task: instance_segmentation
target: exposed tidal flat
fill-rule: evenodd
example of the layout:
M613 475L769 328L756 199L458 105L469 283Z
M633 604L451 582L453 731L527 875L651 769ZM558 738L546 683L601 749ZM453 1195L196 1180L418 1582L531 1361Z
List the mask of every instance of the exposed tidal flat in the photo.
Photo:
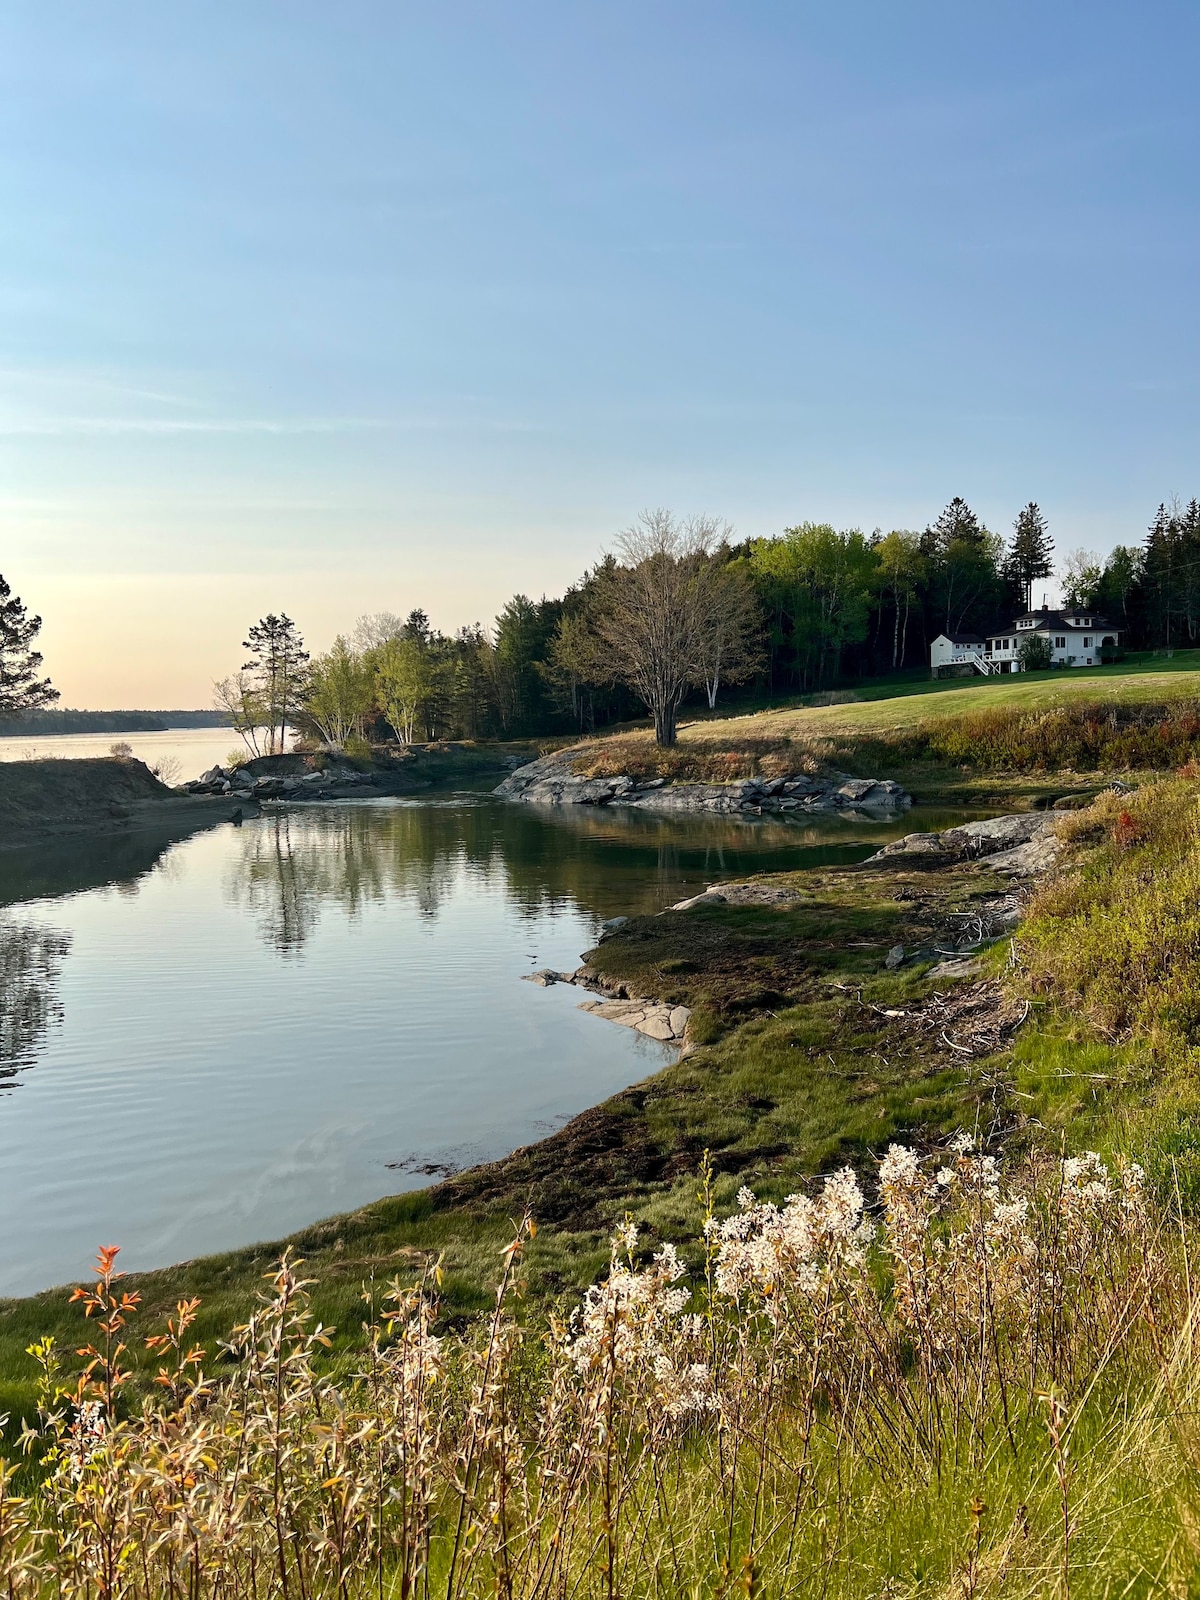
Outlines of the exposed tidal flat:
M468 793L278 810L166 845L136 838L74 840L6 854L1 865L0 1209L18 1222L0 1248L0 1293L23 1294L82 1275L97 1244L118 1243L131 1270L278 1237L322 1218L432 1181L525 1144L666 1064L673 1051L583 1014L573 989L541 990L516 980L539 967L574 967L610 916L655 912L721 877L858 860L909 826L857 818L767 819L541 811Z

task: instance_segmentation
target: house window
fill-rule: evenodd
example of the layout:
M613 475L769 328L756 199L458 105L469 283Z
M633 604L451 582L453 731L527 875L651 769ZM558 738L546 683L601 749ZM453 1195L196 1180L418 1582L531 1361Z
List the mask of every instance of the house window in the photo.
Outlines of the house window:
M1084 649L1091 649L1091 641L1090 637L1085 637L1082 642Z
M1066 640L1065 636L1055 636L1054 643L1056 649L1066 649Z

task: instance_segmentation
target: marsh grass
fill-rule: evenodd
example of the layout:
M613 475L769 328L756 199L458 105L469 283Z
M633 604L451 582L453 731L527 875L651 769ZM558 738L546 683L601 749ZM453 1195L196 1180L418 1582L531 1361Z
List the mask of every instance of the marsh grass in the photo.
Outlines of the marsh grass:
M258 1597L472 1596L907 1595L1185 1594L1200 1553L1200 1530L1187 1511L1198 1485L1196 1321L1186 1234L1145 1198L1136 1166L1109 1167L1094 1155L1029 1163L1007 1175L963 1135L926 1158L896 1145L880 1160L869 1203L849 1168L776 1205L743 1190L728 1212L702 1170L698 1193L703 1223L691 1273L669 1244L647 1253L631 1223L614 1237L607 1272L570 1313L522 1317L524 1258L536 1229L523 1219L499 1254L492 1307L459 1333L436 1335L440 1268L432 1258L401 1281L363 1285L358 1357L332 1370L325 1358L333 1337L314 1315L301 1263L288 1257L270 1273L258 1307L217 1351L194 1338L198 1305L184 1301L148 1336L109 1249L75 1304L89 1314L78 1355L36 1342L42 1387L18 1457L0 1467L0 1591L13 1600L52 1595L159 1600ZM136 1395L125 1379L133 1340L150 1346L159 1370L154 1393Z

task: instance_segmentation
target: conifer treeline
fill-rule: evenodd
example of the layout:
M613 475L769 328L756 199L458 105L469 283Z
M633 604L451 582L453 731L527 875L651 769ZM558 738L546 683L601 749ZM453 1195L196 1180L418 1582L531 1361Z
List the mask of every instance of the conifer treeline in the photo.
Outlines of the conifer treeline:
M1008 540L988 529L963 498L954 498L923 532L838 530L828 524L803 523L775 537L724 542L715 554L751 591L761 619L762 646L754 675L721 695L726 705L748 697L802 693L901 669L928 666L930 641L940 633L981 633L1042 602L1055 566L1053 541L1045 518L1035 501L1020 510ZM343 647L377 663L384 650L392 711L379 703L379 733L399 715L407 720L407 737L487 738L588 731L643 714L629 690L609 679L595 648L594 623L616 557L608 556L557 598L514 595L488 630L476 623L447 636L432 628L424 612L361 619L357 635ZM1104 562L1076 550L1057 568L1066 603L1096 609L1122 630L1125 647L1190 646L1200 641L1200 503L1160 505L1143 546L1117 546Z

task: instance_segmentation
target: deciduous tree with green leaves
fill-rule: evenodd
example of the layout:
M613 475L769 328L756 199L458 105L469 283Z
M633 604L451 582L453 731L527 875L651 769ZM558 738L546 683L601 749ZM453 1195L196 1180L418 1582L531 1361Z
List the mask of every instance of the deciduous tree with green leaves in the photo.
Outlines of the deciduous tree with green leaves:
M372 708L374 695L374 676L362 654L353 650L345 636L339 635L329 652L316 658L311 665L303 710L329 746L341 749L352 734L361 735L364 723Z
M867 636L871 598L879 572L877 553L860 530L840 532L828 524L805 523L786 530L780 538L753 540L748 566L769 615L773 617L777 644L790 640L798 680L803 685L822 685L837 674L844 647Z
M406 744L414 742L423 706L435 687L433 658L414 633L404 633L387 641L375 654L375 689L385 716L401 742Z
M878 566L878 590L890 600L893 613L892 670L896 670L905 660L909 616L912 605L916 602L927 573L927 563L921 551L919 534L903 530L893 530L874 545Z

